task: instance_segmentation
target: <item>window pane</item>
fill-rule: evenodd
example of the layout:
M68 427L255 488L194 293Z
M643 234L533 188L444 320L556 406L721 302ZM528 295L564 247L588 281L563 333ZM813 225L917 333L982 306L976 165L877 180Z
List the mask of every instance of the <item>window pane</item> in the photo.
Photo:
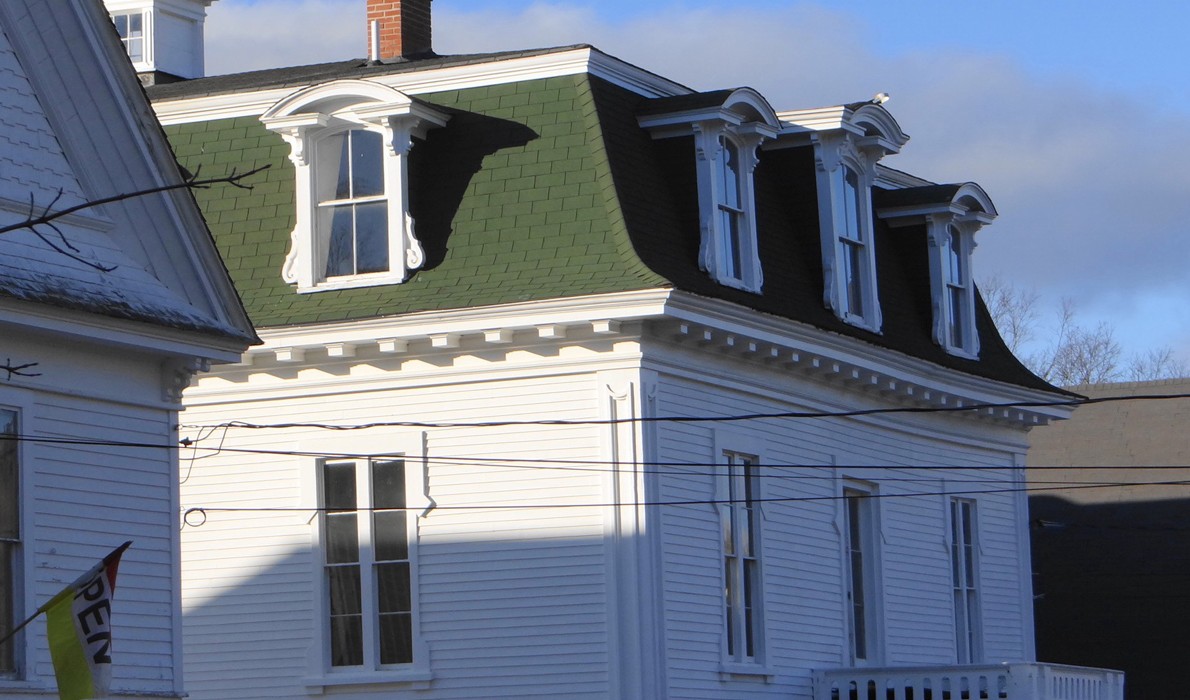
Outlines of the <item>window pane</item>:
M122 39L126 39L128 36L128 26L129 16L125 14L115 15L113 18L118 34Z
M380 564L376 566L379 613L409 612L411 608L410 568L407 562L401 563Z
M844 243L844 270L847 299L847 312L857 316L863 316L864 312L862 266L863 246L852 243Z
M962 287L966 283L962 255L962 242L961 235L956 227L952 226L949 229L949 282Z
M738 149L730 140L723 140L723 168L724 204L736 210L742 209L741 203L742 201L740 184L739 163L739 154Z
M843 168L844 218L845 226L842 235L857 241L862 240L861 219L862 211L860 201L860 188L858 176L855 171L845 167Z
M13 560L15 553L15 546L6 542L0 542L0 635L5 634L14 627L14 601L13 578L14 573ZM17 637L13 639L0 643L0 674L15 672L15 645Z
M135 13L129 16L129 35L135 37L139 37L143 35L143 14L139 13Z
M724 588L726 623L728 654L733 657L736 653L735 644L736 608L734 578L737 558L728 556L724 560Z
M385 511L373 513L374 531L373 535L377 561L399 561L408 559L408 543L406 530L407 518L405 511Z
M355 463L349 462L325 463L323 467L323 506L330 511L353 511L357 509L356 490Z
M350 563L359 562L358 523L356 513L328 513L325 517L325 542L326 560L327 564Z
M389 255L387 202L381 201L355 206L356 264L356 273L382 272L389 270Z
M952 286L948 287L950 298L949 298L951 345L957 348L964 347L966 338L964 333L966 296L964 288Z
M362 616L333 617L330 622L331 646L331 665L337 667L348 666L358 666L363 664L363 641Z
M412 638L412 619L409 613L381 615L379 620L381 649L380 660L382 664L412 663L413 659Z
M379 195L384 194L382 139L380 134L368 131L355 130L350 132L351 142L351 197L355 198Z
M326 272L327 277L341 276L354 274L353 207L349 206L333 207L327 257Z
M0 539L15 539L19 538L18 459L18 442L14 439L0 439ZM0 410L0 436L15 437L17 433L16 415L13 411Z
M331 154L336 150L338 151L337 172L333 199L338 200L351 199L351 141L350 136L351 132L346 133L337 135L328 140L326 151Z
M327 568L330 609L332 617L347 615L357 615L361 613L362 609L360 570L359 566L333 566Z
M372 473L373 507L379 509L386 509L391 508L400 509L405 507L404 463L403 459L372 462Z

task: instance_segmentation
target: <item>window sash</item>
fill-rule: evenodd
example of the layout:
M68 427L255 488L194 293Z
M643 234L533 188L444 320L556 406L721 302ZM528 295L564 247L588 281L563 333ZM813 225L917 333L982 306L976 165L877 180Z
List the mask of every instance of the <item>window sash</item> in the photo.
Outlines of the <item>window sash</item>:
M389 272L391 268L388 198L385 186L385 164L383 138L378 132L364 129L351 129L328 135L318 141L318 154L320 165L315 172L317 196L316 230L325 251L325 261L321 273L324 279Z
M956 654L959 663L972 663L979 660L980 654L981 621L979 612L976 556L977 552L975 513L975 502L956 498L951 500L951 561L955 622Z
M875 623L874 609L875 599L874 570L874 515L870 492L856 488L845 488L843 493L846 546L846 556L845 561L849 632L853 659L858 662L869 661L875 659L875 646L873 638Z
M406 493L406 462L400 458L374 458L361 460L327 460L321 463L319 488L322 511L323 570L327 596L328 657L331 668L352 667L379 668L414 663L411 535L413 528Z
M724 575L724 600L726 643L726 654L731 660L739 662L757 662L761 654L760 564L757 476L758 469L756 457L725 451L727 488L722 520Z

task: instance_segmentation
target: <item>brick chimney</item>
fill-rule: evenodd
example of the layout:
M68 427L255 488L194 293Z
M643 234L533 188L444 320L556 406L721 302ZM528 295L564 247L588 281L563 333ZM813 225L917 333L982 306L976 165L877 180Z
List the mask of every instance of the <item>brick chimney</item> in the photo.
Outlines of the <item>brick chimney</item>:
M367 0L367 11L369 58L382 61L389 61L414 58L432 54L431 9L431 0Z

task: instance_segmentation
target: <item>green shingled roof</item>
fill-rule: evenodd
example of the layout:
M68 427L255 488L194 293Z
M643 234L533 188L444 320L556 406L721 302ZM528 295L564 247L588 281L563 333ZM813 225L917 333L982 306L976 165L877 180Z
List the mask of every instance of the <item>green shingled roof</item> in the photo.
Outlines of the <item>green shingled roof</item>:
M295 174L288 159L289 146L252 116L173 126L166 128L180 162L192 171L201 166L205 174L272 164L252 190L199 190L198 199L251 318L261 328L667 286L666 280L648 269L635 254L619 206L588 75L576 75L418 96L453 116L446 127L434 130L412 150L410 206L427 258L426 265L403 284L299 294L280 278L293 224Z

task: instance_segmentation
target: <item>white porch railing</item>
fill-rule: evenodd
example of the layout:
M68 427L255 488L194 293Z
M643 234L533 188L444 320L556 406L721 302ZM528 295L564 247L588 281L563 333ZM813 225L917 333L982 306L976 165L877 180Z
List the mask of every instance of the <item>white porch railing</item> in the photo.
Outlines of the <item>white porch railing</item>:
M887 668L854 668L820 671L815 674L814 684L815 700L1123 700L1124 676L1122 672L1102 669L1041 663L1006 663L997 665L918 666Z

